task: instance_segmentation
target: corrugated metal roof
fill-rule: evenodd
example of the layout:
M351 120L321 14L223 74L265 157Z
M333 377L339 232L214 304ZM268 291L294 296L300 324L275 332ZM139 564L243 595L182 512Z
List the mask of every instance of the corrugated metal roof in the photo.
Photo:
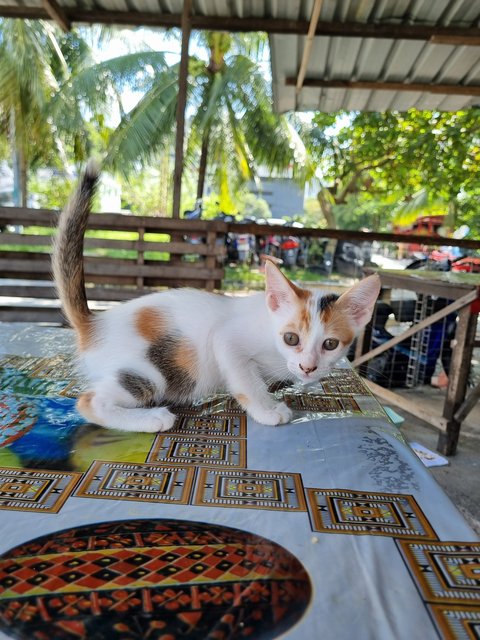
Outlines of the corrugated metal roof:
M480 103L480 37L472 44L457 44L466 40L441 42L402 36L401 30L406 27L455 28L475 31L479 36L480 0L322 0L318 26L336 25L334 35L315 35L306 71L304 86L298 95L292 83L298 74L306 41L306 27L311 16L315 0L192 0L192 14L197 26L206 26L206 19L217 20L227 18L238 21L231 28L240 29L239 21L248 21L248 29L267 28L277 31L270 34L273 88L275 108L282 112L293 110L374 110L418 108L425 109L459 110ZM57 0L68 20L89 22L93 20L156 24L171 20L171 24L178 24L184 0ZM45 16L45 0L0 0L0 15ZM399 33L377 38L374 30L385 26L399 29ZM452 93L452 88L464 92L473 86L478 95ZM392 85L388 83L412 84L417 90L407 90L408 86ZM303 33L294 30L303 20ZM435 85L447 85L442 94ZM342 24L351 35L342 32ZM320 82L323 86L308 86Z
M407 86L388 90L388 83L443 85L453 85L460 91L469 86L480 86L480 46L435 43L431 41L394 38L315 36L307 68L305 84L297 96L294 86L286 86L286 79L297 77L306 40L305 35L270 35L272 66L272 76L275 106L278 111L301 110L320 110L326 112L341 110L404 110L414 107L420 109L460 110L480 103L480 95L467 95L435 92L427 90L410 91ZM327 0L323 3L319 22L363 23L367 25L416 25L436 27L478 28L480 17L480 2L476 0L382 0ZM308 83L318 80L330 85L336 81L380 83L376 88L309 87Z

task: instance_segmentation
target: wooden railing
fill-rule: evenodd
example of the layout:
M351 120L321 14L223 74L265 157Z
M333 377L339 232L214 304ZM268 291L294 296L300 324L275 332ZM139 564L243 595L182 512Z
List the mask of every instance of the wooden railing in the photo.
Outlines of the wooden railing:
M283 236L291 234L311 240L320 238L336 240L363 241L377 241L385 243L407 243L420 242L425 245L438 245L439 238L424 236L372 233L358 231L274 226L251 223L226 223L222 221L190 220L103 213L91 215L85 242L85 269L89 300L96 306L132 298L166 287L189 286L208 290L221 289L224 275L225 234L232 233L260 236ZM51 243L58 212L49 210L0 207L0 321L61 322L62 318L51 278ZM448 239L448 244L466 249L480 249L480 241Z
M125 300L166 287L188 286L210 290L221 287L223 276L224 237L228 226L222 221L194 221L115 214L91 214L85 244L85 277L89 300L101 307L102 303ZM60 322L62 318L51 278L51 243L58 213L53 211L2 207L0 211L0 269L0 320L7 321ZM121 232L112 237L112 231Z

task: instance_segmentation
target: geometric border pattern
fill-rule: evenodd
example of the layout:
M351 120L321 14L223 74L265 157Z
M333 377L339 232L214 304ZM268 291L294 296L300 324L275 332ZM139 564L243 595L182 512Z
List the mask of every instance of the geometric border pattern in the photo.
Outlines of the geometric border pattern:
M71 493L83 473L78 472L68 472L35 470L31 469L19 469L0 467L0 509L17 510L44 513L57 513Z
M306 488L313 527L313 530L328 533L340 533L362 535L375 535L422 540L437 540L437 536L413 497L409 495L399 494L363 492L341 489L324 489Z
M199 506L249 508L266 510L307 511L301 478L301 474L265 471L239 470L227 470L201 468L198 472L195 497L192 503Z
M218 394L211 398L203 401L201 401L197 404L193 403L188 405L171 405L172 410L177 414L202 415L209 416L213 414L245 415L245 412L234 398L225 394Z
M286 392L283 397L287 406L293 410L304 411L311 411L325 413L336 413L345 412L362 413L361 409L356 400L352 397L340 397L326 396L318 394L309 394L293 392Z
M227 467L238 467L242 468L246 466L246 440L242 439L194 436L190 437L166 434L168 435L157 435L147 459L147 462L167 464L195 464L204 466Z
M396 544L407 565L415 583L428 609L441 637L447 640L478 640L480 636L480 542L424 542L397 540Z
M173 428L169 432L170 436L174 433L183 436L227 437L245 438L247 434L247 420L245 415L237 415L219 414L205 415L185 414L187 413L178 415Z
M398 547L424 599L428 602L434 603L438 602L465 605L475 604L480 606L480 542L435 542L425 543L414 541L398 541Z
M438 628L439 634L446 640L478 640L480 637L480 606L476 607L459 606L444 604L435 604L428 607L435 622Z
M94 461L74 495L78 497L116 499L152 502L162 502L178 504L188 504L196 470L192 467L170 467L162 465L108 462L102 461Z
M355 371L347 369L334 369L330 374L321 380L321 384L323 389L323 393L327 395L342 396L347 395L370 395L370 391L363 381Z

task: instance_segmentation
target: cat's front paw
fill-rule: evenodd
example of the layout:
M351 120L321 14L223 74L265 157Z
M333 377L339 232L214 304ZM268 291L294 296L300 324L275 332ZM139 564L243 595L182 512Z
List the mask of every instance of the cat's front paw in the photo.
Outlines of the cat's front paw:
M285 403L279 402L269 409L261 408L250 409L249 413L255 421L261 424L275 426L275 425L288 423L291 420L292 412Z
M162 432L170 430L174 425L176 418L177 417L165 407L156 407L145 410L146 415L145 420L142 421L140 431L153 433L158 432Z

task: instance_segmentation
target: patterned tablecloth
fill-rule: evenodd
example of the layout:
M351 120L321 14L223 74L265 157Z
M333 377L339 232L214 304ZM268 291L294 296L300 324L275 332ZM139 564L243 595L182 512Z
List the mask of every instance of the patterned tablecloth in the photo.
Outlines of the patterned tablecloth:
M473 532L388 419L383 410L345 361L315 388L284 387L271 390L294 409L293 423L276 428L257 425L227 395L204 399L199 405L175 408L178 418L173 430L162 434L127 434L87 424L75 410L75 397L82 385L73 372L72 335L68 330L0 323L0 637L33 640L149 640L266 638L359 640L480 638L480 543Z

